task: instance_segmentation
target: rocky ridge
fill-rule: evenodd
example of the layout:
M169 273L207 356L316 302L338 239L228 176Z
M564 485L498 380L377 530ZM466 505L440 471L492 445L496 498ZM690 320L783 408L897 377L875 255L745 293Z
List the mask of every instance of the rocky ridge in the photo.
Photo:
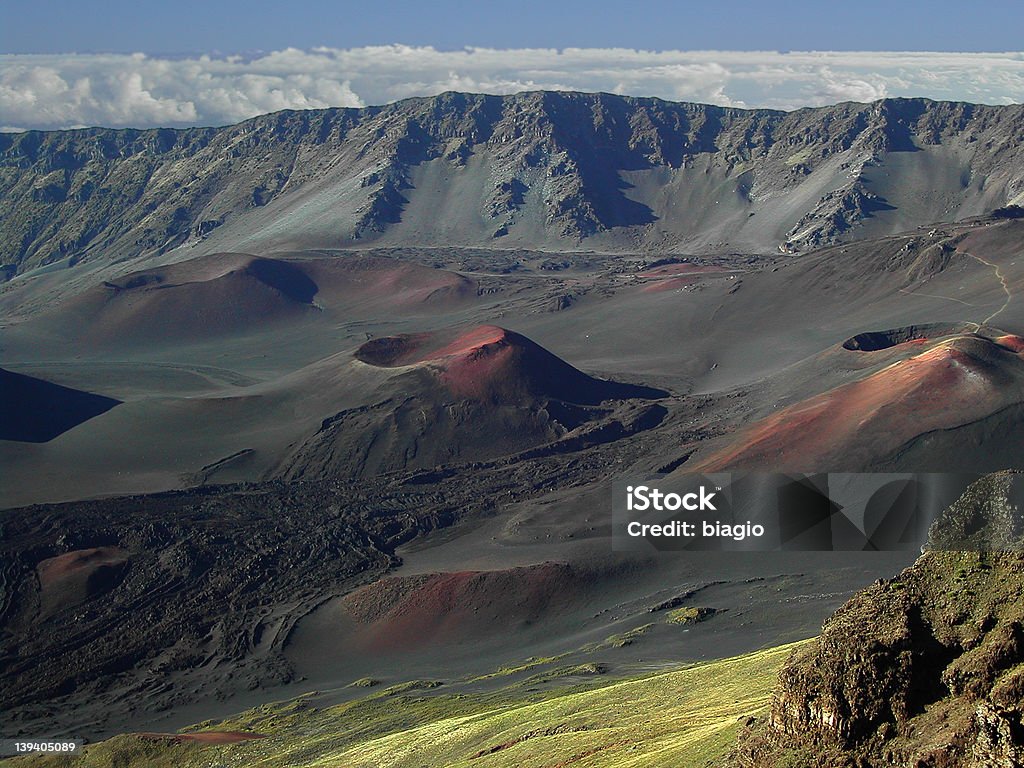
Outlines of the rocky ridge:
M904 206L894 228L930 223L949 211L961 217L1019 201L1024 195L1024 106L995 107L904 98L785 112L740 109L601 94L534 92L502 97L455 93L406 100L381 107L278 112L222 128L115 130L99 128L0 135L0 264L6 277L47 266L155 255L186 245L202 249L206 240L222 250L241 240L282 247L307 237L317 248L365 243L389 236L388 242L572 249L581 246L607 250L744 248L765 251L812 247L855 236L858 224ZM911 199L917 184L935 199L922 209L890 199L889 166ZM410 216L410 205L422 196L429 212ZM916 182L903 167L911 155L918 164Z

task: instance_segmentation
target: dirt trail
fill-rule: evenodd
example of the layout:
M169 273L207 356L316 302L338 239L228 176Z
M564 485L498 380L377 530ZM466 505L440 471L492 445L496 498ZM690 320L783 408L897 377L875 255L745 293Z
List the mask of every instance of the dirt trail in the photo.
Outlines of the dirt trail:
M899 292L907 295L934 298L959 303L969 307L976 307L977 305L970 303L954 297L935 294L931 294L918 291L912 291L900 288Z
M1006 296L1006 300L997 310L987 317L981 322L980 327L988 325L995 318L1007 309L1013 297L1006 278L1002 272L1000 266L980 256L966 251L962 251L963 254L992 269L996 277L999 281Z

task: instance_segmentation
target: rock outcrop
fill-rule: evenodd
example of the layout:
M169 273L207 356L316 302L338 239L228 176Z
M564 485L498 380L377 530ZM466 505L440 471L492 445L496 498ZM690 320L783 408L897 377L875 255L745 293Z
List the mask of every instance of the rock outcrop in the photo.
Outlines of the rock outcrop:
M948 768L983 768L1024 765L1024 543L1020 526L1023 474L1006 472L986 477L970 487L933 527L929 548L914 565L892 580L878 582L856 596L825 623L819 640L793 655L782 671L769 713L746 727L729 765L760 768L788 766L817 767L930 766Z

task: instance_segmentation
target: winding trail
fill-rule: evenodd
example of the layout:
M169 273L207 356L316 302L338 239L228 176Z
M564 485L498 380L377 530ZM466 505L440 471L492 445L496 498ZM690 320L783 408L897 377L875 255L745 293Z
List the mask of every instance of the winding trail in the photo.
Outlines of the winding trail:
M992 269L995 275L999 281L1006 296L1004 303L994 312L983 320L980 325L983 326L987 325L996 317L1006 310L1012 300L1013 296L1005 276L1002 272L1000 266L977 255L966 251L962 251L963 254Z
M912 296L918 296L938 299L955 302L962 304L969 307L977 307L977 305L970 303L954 297L932 294L917 291L913 291L901 288L897 290L901 293Z
M1007 278L1003 273L1001 266L971 252L961 250L957 252L991 269L998 280L1006 297L1002 305L991 314L980 322L970 321L975 327L975 331L987 325L1007 309L1012 301L1013 297ZM950 296L932 294L901 288L899 292L907 295L925 297L944 300L959 303L969 307L978 307L978 305Z

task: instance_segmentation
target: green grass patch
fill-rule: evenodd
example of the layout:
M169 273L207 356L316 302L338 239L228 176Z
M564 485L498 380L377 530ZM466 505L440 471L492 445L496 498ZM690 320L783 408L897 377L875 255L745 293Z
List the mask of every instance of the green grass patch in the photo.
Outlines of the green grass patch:
M353 688L370 688L379 685L381 681L368 677L363 677L352 682L346 687Z
M13 760L11 766L75 766L85 768L240 766L263 768L346 766L350 768L499 768L547 766L564 762L590 767L643 768L654 765L705 767L733 744L739 720L766 708L778 669L800 643L634 679L613 680L597 675L587 684L546 691L529 690L527 680L490 693L422 695L423 681L397 686L336 706L317 708L305 698L260 706L227 720L203 722L201 730L251 731L267 735L264 739L220 746L146 741L135 736L121 736L86 748L84 754L69 761L46 757ZM564 668L566 674L595 674L581 666Z
M810 148L806 148L795 153L786 158L785 162L787 166L792 166L803 163L809 159L812 151Z
M549 657L530 657L523 663L518 665L501 667L494 672L470 678L469 682L478 682L516 674L522 672L528 671L537 667L553 663L564 657L566 654Z
M381 691L378 696L393 696L419 690L427 690L437 688L443 685L441 681L415 680L397 684L389 687Z
M593 650L597 650L603 648L620 648L628 646L654 628L654 623L649 623L623 633L608 637L605 641L594 646Z
M683 607L673 610L668 613L666 617L666 622L670 624L681 625L693 625L704 621L714 616L717 612L714 608L704 607Z

